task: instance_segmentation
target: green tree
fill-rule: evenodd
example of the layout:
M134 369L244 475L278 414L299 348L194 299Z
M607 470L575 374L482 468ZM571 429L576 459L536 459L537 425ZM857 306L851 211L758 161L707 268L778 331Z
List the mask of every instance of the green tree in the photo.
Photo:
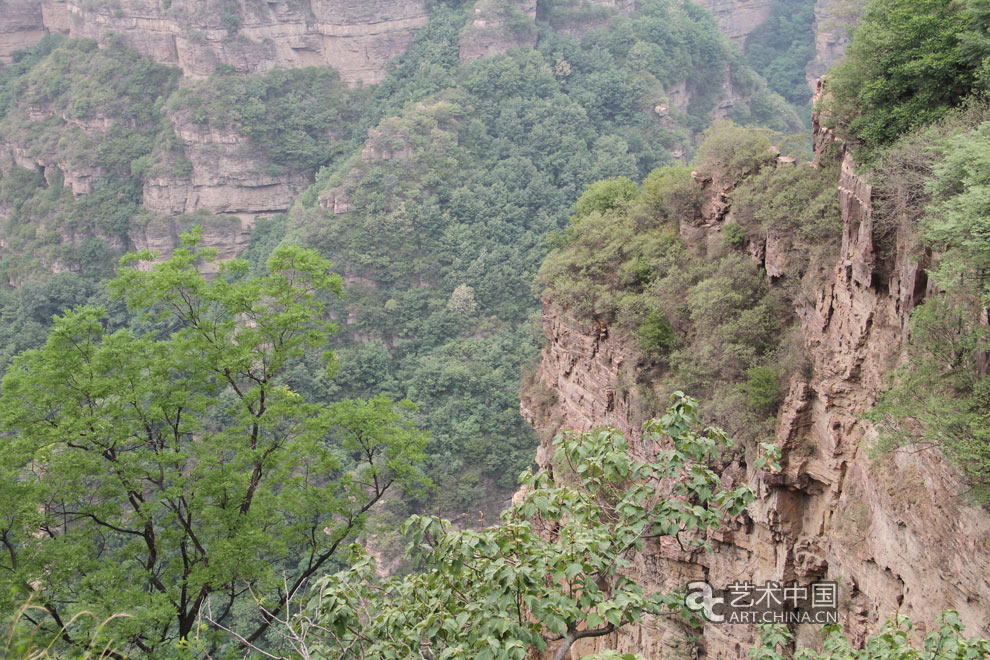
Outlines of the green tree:
M158 331L141 336L129 330L105 331L102 309L82 307L58 317L44 347L19 355L3 380L0 421L6 433L0 448L0 536L5 548L0 599L23 598L30 592L48 615L24 614L51 636L83 609L102 619L119 611L131 614L106 626L121 652L163 657L194 632L204 611L219 624L238 628L247 640L259 639L291 595L331 561L361 527L370 508L389 491L414 482L425 439L386 398L315 405L292 390L281 377L304 350L322 347L335 327L323 320L323 299L340 295L343 282L315 252L285 245L272 252L265 275L250 277L246 261L220 263L218 276L208 280L196 266L214 259L210 250L197 250L198 232L192 232L168 260L147 270L124 268L111 286L133 309L154 317ZM249 591L265 601L269 614L259 620L238 619L239 604ZM70 630L62 635L59 644L90 643ZM147 252L125 258L124 265L151 258ZM333 353L324 353L324 367L333 368Z
M871 149L890 143L911 129L939 119L951 107L960 103L973 87L975 65L964 55L959 39L970 22L963 6L952 0L871 0L866 6L863 18L856 28L844 62L835 68L829 79L828 89L832 97L832 109L839 124Z
M620 210L629 202L639 196L639 187L627 177L619 177L595 182L582 194L575 206L575 214L576 218L582 218L596 212L604 214L610 211Z
M305 640L313 655L379 658L462 658L523 660L531 650L556 646L554 658L561 660L577 639L603 636L646 616L680 614L682 599L675 593L650 594L625 574L633 553L662 537L675 537L683 546L707 547L706 533L727 517L739 513L754 497L748 485L728 489L707 465L730 440L717 429L699 430L697 402L677 392L667 414L644 425L644 441L665 447L652 462L643 462L632 457L626 439L613 428L583 433L566 432L555 438L555 473L543 472L526 476L522 498L503 514L501 524L481 530L455 530L449 522L432 517L411 517L404 527L412 553L424 570L402 578L380 579L370 558L357 548L356 562L350 570L321 578L295 627L296 640Z

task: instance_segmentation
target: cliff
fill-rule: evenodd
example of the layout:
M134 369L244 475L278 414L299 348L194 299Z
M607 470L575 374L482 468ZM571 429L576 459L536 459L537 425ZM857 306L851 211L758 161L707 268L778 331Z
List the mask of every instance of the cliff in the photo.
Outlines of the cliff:
M697 0L698 4L712 12L717 20L721 31L727 36L738 46L742 48L748 35L769 17L772 0Z
M143 205L151 211L172 216L192 213L200 209L206 209L213 213L235 215L250 226L257 216L281 213L288 209L297 195L308 185L308 176L303 172L273 170L270 161L257 152L248 137L231 128L210 122L197 123L185 112L172 111L167 114L179 144L168 153L159 154L161 166L154 168L144 180Z
M429 12L426 0L369 0L358 2L343 0L323 0L254 2L226 0L171 0L129 0L90 2L79 0L41 0L45 29L80 38L92 38L104 44L111 34L119 35L140 52L163 64L180 67L185 75L194 78L206 77L222 64L244 73L262 73L273 69L326 65L334 66L350 84L378 82L383 77L388 59L404 51L418 30L427 23Z
M95 39L103 45L114 33L159 63L180 67L186 76L202 79L224 64L244 73L263 73L273 69L331 65L350 85L376 83L383 78L388 60L404 51L430 16L426 1L379 0L357 3L346 0L273 1L260 3L237 0L172 0L164 3L157 0L84 1L80 0L0 0L0 67L10 62L11 53L34 45L47 32ZM591 28L606 24L614 15L635 12L637 0L569 0L538 9L536 0L477 0L472 21L461 37L461 59L475 59L504 52L513 47L536 43L536 20L545 21L552 29L578 37ZM807 66L810 85L838 58L847 41L844 26L855 20L856 10L837 0L816 0L816 58ZM748 35L769 17L771 0L698 0L716 16L722 32L742 48Z
M813 89L817 80L824 75L828 68L840 59L849 41L848 28L857 22L864 3L863 0L857 0L853 2L844 2L840 0L817 0L814 7L815 17L815 56L806 68L806 78Z
M813 298L793 303L809 367L793 377L777 420L776 443L783 455L780 475L757 474L751 469L752 447L723 468L723 480L744 480L755 487L759 497L746 514L712 536L714 553L687 555L676 548L650 547L634 560L634 576L649 589L673 589L699 578L721 588L740 578L753 582L827 579L839 582L840 620L856 642L895 613L909 616L923 633L942 609L957 609L971 634L988 635L990 624L990 517L985 510L969 506L959 497L960 487L935 451L896 453L872 460L867 450L878 431L860 416L871 407L891 370L903 358L909 311L927 294L926 261L909 227L901 227L892 238L874 229L872 188L845 153L837 186L843 226L840 254ZM609 423L634 438L634 450L646 454L655 448L642 444L637 431L647 409L641 391L631 386L642 372L635 343L600 319L585 318L549 302L544 309L545 346L539 370L523 394L522 413L545 437L537 461L551 471L549 437L560 426L586 429ZM572 658L607 647L655 658L684 643L685 632L664 621L625 629L604 639L572 650ZM703 658L741 657L754 640L750 626L707 624L696 651ZM731 213L731 199L712 186L699 225L714 233ZM766 269L786 278L793 266L770 247L770 237L753 251ZM822 152L832 135L816 124L816 147ZM814 644L815 630L798 628L799 640Z
M519 46L532 46L536 44L537 34L535 21L537 5L536 0L479 0L473 11L474 15L470 24L464 28L460 37L459 52L461 60L473 60L500 54Z
M0 0L0 68L10 63L12 53L32 46L40 40L45 33L41 8L37 0Z

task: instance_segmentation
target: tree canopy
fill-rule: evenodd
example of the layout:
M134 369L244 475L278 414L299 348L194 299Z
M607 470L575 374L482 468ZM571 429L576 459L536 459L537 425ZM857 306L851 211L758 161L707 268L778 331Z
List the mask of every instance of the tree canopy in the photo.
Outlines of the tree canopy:
M0 597L5 607L32 592L45 615L35 621L45 633L54 635L82 609L103 617L126 611L110 629L121 651L163 658L191 635L207 608L213 621L239 629L247 639L261 639L270 623L265 617L242 617L241 602L249 592L263 598L276 615L292 593L329 564L361 528L368 511L389 491L419 483L416 468L427 440L387 398L315 404L294 391L284 375L305 350L324 346L334 327L323 316L324 301L342 294L341 277L329 272L330 264L310 250L286 246L272 252L265 275L248 276L246 261L223 262L214 278L204 276L198 267L214 258L209 250L197 249L198 233L193 231L167 261L140 268L123 268L111 287L134 309L155 319L155 330L142 334L129 329L107 332L102 309L83 306L58 317L44 347L19 355L3 380L0 419L5 435L0 446L0 537L6 550L0 573ZM72 627L60 637L69 648L77 641ZM125 266L153 257L146 253L126 258ZM333 369L334 354L325 352L322 366ZM207 649L229 640L215 635Z

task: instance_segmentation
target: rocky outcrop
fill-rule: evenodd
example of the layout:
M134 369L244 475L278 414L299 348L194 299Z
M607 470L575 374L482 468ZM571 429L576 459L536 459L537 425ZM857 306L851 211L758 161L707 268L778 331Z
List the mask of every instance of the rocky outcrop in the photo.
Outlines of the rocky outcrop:
M426 0L318 0L253 2L246 0L122 0L110 1L76 0L41 0L47 29L105 42L113 34L120 35L139 51L164 64L179 66L188 77L205 77L223 64L245 73L262 73L273 69L323 65L333 66L349 84L378 82L384 74L386 61L405 50L418 30L427 23L429 12Z
M843 0L817 0L815 4L815 57L806 66L806 78L813 89L817 80L826 72L829 67L840 59L849 41L848 29L857 22L865 0L855 0L851 2Z
M0 68L10 63L12 53L34 46L44 36L45 32L41 8L37 0L0 0Z
M11 122L13 128L7 127L5 133L0 135L0 172L6 172L13 166L42 171L49 182L53 180L56 170L63 179L63 184L72 190L74 195L89 194L104 172L90 156L94 145L99 143L120 119L98 115L81 119L56 111L50 104L43 107L20 106L12 112L19 123Z
M588 30L608 24L614 16L631 14L639 8L639 0L556 0L549 9L545 16L539 17L548 23L553 30L579 39Z
M772 0L696 0L699 4L712 12L717 20L721 31L737 45L742 48L748 35L769 17Z
M154 262L141 262L139 268L150 269L152 264L166 260L180 243L181 234L195 225L203 227L201 247L216 250L216 261L204 264L199 267L202 272L209 274L218 272L219 264L236 257L250 244L250 224L243 219L231 216L217 216L201 213L194 216L171 217L165 216L152 216L145 221L132 227L127 235L135 250L150 250L158 255Z
M895 613L911 617L922 634L943 609L957 609L970 634L990 635L990 515L960 498L961 488L935 450L870 457L868 449L878 432L861 414L870 409L891 370L903 357L909 312L927 294L926 262L908 226L893 234L875 231L870 183L856 173L852 157L844 156L838 190L844 228L840 255L814 300L796 305L811 375L795 375L780 413L776 441L783 454L781 474L754 473L750 449L722 469L723 480L749 482L759 495L747 513L713 535L714 553L691 555L664 545L649 547L633 561L633 575L648 589L671 589L701 578L720 588L742 578L752 582L826 579L838 582L841 623L857 642ZM630 340L615 336L601 320L578 319L551 304L544 309L545 346L539 373L523 398L522 412L547 438L559 425L583 429L610 423L634 438L633 449L644 454L653 451L636 433L643 416L639 392L627 385L636 381L636 352ZM649 622L573 648L571 658L605 648L664 658L685 639L673 623ZM694 653L707 658L742 657L755 639L749 626L707 624ZM803 643L815 644L817 631L809 626L796 630ZM554 470L545 441L538 458L543 468ZM778 276L786 276L789 264L778 255L773 264ZM766 244L760 258L779 248ZM819 131L817 140L830 139L827 131Z
M475 60L500 54L517 47L536 45L537 33L535 21L537 4L537 0L479 0L474 8L474 16L471 24L462 31L459 44L459 55L462 60Z
M150 172L144 183L143 204L149 210L166 215L189 214L203 208L213 213L235 215L249 226L257 216L285 212L299 193L308 185L308 177L302 172L282 171L260 154L249 138L231 128L193 121L186 112L174 112L168 114L180 146L169 153L158 155L162 162Z

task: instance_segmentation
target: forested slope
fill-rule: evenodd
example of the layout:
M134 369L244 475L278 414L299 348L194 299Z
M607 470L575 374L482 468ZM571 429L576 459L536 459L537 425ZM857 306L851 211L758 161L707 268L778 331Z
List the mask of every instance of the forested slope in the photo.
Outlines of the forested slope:
M656 167L688 157L698 133L719 117L793 133L801 124L794 110L753 72L745 58L720 36L710 14L693 4L653 0L633 14L600 7L589 13L567 6L499 28L524 30L529 44L485 59L464 60L463 44L472 38L469 7L452 3L434 7L429 23L378 86L348 89L330 68L283 70L247 77L223 66L206 81L192 81L131 51L123 39L98 49L93 42L49 38L4 73L2 137L5 239L1 267L6 275L10 340L7 356L40 341L52 307L34 308L21 292L42 286L58 307L104 297L100 286L124 250L150 248L168 255L184 228L206 224L205 243L226 259L244 250L259 265L280 241L316 246L344 275L349 294L333 309L343 330L337 340L342 368L332 382L301 364L293 384L319 399L385 393L419 403L422 423L432 431L431 473L442 485L442 506L458 509L494 493L484 507L497 507L529 460L535 440L516 410L520 369L536 356L535 299L530 283L552 236L564 228L579 192L593 180L617 176L640 178Z

